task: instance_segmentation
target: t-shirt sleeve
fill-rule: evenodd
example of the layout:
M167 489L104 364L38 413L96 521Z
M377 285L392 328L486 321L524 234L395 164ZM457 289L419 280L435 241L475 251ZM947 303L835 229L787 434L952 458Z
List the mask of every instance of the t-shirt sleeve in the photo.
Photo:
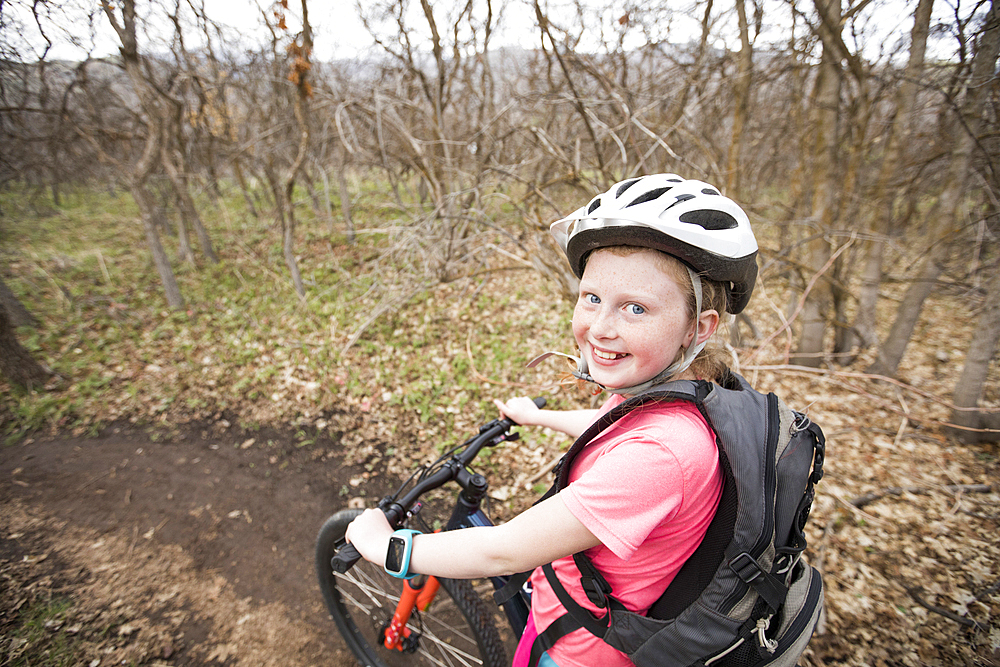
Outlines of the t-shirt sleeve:
M655 527L675 514L683 501L684 477L682 468L673 452L656 441L640 435L621 442L602 454L582 476L568 485L561 493L568 508L610 551L623 560L628 560Z

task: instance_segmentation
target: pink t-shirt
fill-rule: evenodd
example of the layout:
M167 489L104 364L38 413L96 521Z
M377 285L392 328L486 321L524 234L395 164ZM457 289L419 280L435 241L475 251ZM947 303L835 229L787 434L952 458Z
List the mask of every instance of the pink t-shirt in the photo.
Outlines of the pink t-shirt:
M671 403L652 403L632 411L594 439L575 457L567 487L560 492L568 508L603 544L585 552L611 585L615 597L631 610L643 613L655 602L701 541L717 507L722 488L722 477L714 435L695 406L685 400ZM560 639L548 653L560 667L626 667L632 664L626 656L582 628ZM565 612L539 568L532 574L532 613L539 632ZM579 573L571 556L554 562L553 568L570 595L585 608L598 612L581 588ZM616 394L600 409L602 414L625 400Z

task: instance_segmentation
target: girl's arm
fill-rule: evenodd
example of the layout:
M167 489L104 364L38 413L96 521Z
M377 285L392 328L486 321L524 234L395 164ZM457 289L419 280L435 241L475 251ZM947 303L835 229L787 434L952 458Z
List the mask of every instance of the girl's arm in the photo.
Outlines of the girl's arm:
M449 578L472 578L507 575L530 570L552 561L598 545L600 541L569 511L561 497L557 494L530 508L507 523L498 526L478 527L414 536L409 571ZM365 559L383 567L392 530L381 511L369 509L348 526L346 536Z
M547 427L566 434L574 438L579 437L596 417L598 410L592 409L568 410L569 411L539 409L529 397L517 397L504 402L494 400L495 404L504 416L509 418L520 425Z

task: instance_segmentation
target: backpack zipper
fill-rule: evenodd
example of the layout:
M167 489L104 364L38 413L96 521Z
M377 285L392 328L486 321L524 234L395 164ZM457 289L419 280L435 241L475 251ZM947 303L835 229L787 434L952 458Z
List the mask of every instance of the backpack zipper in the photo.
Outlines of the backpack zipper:
M800 636L805 628L812 621L813 613L803 614L802 610L815 608L818 603L816 599L822 595L822 582L814 568L808 567L809 571L803 575L811 578L808 594L804 602L792 624L786 630L783 636L778 639L776 651L779 655L788 649Z
M780 417L777 395L770 393L765 396L767 404L767 435L765 456L763 463L765 472L764 487L764 504L763 529L749 554L755 560L759 558L774 539L774 510L776 491L776 467L774 459L776 455ZM743 583L728 597L723 608L730 612L745 595L751 585Z

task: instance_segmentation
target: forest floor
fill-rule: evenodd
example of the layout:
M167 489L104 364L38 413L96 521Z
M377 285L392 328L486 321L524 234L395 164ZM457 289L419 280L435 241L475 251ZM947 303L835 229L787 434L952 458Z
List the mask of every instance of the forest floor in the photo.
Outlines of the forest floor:
M34 437L0 451L0 637L0 665L233 665L334 666L354 664L323 608L313 569L313 539L324 518L347 502L342 490L366 475L363 467L347 464L335 440L318 441L308 448L297 446L293 435L272 431L241 432L212 423L191 423L165 434L114 424L95 437ZM986 450L961 454L930 437L908 448L915 471L925 464L956 484L993 483L993 495L950 491L940 483L913 479L915 492L885 496L859 510L847 506L836 470L872 467L871 453L831 450L835 464L813 519L812 560L821 560L828 591L828 616L804 658L804 665L998 665L997 523L997 456ZM373 433L373 419L361 412L351 418L359 431ZM381 486L369 475L364 488Z
M430 279L414 292L413 275L386 257L386 239L368 235L353 247L332 241L321 225L303 226L299 251L311 287L302 300L291 291L270 224L218 210L215 228L223 263L177 270L189 306L169 312L143 246L141 226L122 223L128 201L85 193L49 217L37 218L14 197L6 199L4 279L43 324L18 330L23 344L59 375L46 392L20 393L0 384L0 666L196 665L326 667L354 664L323 607L313 568L314 537L327 516L350 503L373 502L391 485L496 415L490 398L543 394L554 408L586 407L591 397L558 381L557 363L526 370L526 361L546 349L569 351L569 305L541 275L520 265L498 265L446 283ZM823 571L827 611L800 664L859 666L1000 665L1000 453L994 445L960 445L944 429L978 303L975 289L941 288L928 302L896 379L865 375L871 357L813 370L787 365L792 340L783 316L794 297L773 264L766 264L748 313L762 334L733 353L737 368L756 389L775 392L823 427L828 439L825 472L807 529L809 561ZM493 517L502 521L528 506L551 478L545 473L569 443L547 430L523 429L523 438L482 454L477 469L490 479ZM993 364L981 405L1000 408L1000 369ZM887 323L904 283L883 289ZM759 226L765 255L778 256L771 229ZM373 208L367 214L381 230L390 209ZM498 234L509 255L524 249Z

